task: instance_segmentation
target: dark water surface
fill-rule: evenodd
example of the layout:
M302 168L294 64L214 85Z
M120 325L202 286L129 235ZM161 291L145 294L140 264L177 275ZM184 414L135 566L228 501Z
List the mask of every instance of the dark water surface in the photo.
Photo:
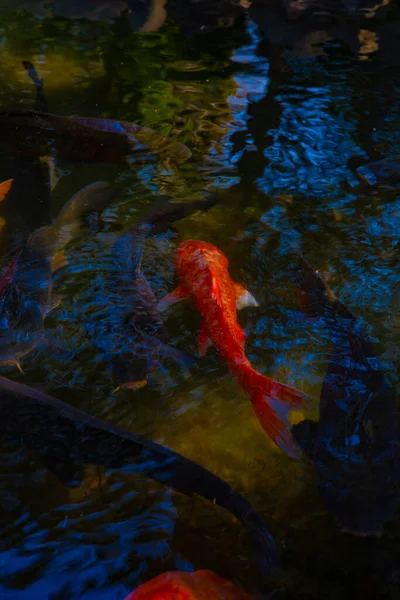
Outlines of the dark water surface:
M116 183L121 194L98 222L67 249L68 265L56 273L55 286L63 301L46 319L47 343L22 360L23 375L10 366L1 369L3 375L41 389L85 411L168 446L215 472L246 496L265 519L282 551L282 566L287 579L281 584L259 579L245 532L227 513L199 500L181 497L151 482L144 475L89 469L83 485L71 490L52 477L34 456L3 444L0 468L0 598L4 600L118 600L142 582L169 569L209 568L256 595L281 587L276 597L323 599L400 597L400 521L389 523L381 540L344 536L320 503L312 465L290 460L273 445L262 430L248 402L213 349L186 373L170 363L151 377L148 386L132 394L112 395L113 383L99 353L88 344L86 325L102 313L95 296L104 277L113 234L136 221L167 195L181 201L199 198L207 189L224 188L223 201L207 213L181 220L172 231L142 240L144 273L158 299L174 287L173 254L180 240L197 237L221 247L229 259L232 276L250 289L261 305L238 315L247 335L247 351L256 369L307 392L312 398L311 418L318 416L319 395L328 360L329 334L317 319L307 320L299 309L288 273L288 249L293 243L324 276L335 293L366 323L391 383L398 385L400 324L400 191L389 187L359 185L355 167L400 153L400 74L377 55L380 42L374 22L362 27L356 46L339 33L320 28L283 43L259 13L239 18L232 26L199 33L188 25L183 33L176 13L169 15L158 31L135 32L125 24L11 10L0 2L0 104L2 108L33 108L35 91L20 61L33 60L43 80L50 111L60 114L106 117L143 124L191 148L192 158L178 167L161 165L156 157L125 167L56 162L50 214L41 206L43 221L49 220L69 197L84 185L101 179ZM172 308L166 322L171 345L195 355L200 320L189 302ZM20 231L31 228L32 204L16 221L18 230L2 230L4 253ZM10 178L11 156L1 145L0 180ZM307 416L299 411L293 418L298 421Z

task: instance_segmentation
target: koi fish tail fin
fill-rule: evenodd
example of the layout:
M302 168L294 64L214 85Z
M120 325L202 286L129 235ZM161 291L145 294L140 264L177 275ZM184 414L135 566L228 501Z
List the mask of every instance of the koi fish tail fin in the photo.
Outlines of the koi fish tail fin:
M287 454L293 458L300 458L301 451L291 432L291 425L287 417L287 413L291 410L297 408L307 408L307 395L297 389L278 382L259 373L252 369L250 369L242 381L242 386L250 396L253 408L263 428L278 447L280 447Z

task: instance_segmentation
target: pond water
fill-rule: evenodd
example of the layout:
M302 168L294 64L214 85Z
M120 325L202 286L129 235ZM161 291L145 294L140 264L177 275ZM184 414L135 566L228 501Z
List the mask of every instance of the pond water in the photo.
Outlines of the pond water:
M400 154L400 76L397 69L376 58L376 46L360 43L356 48L337 33L303 34L293 44L272 34L258 12L242 16L228 27L201 32L183 26L172 12L156 31L139 32L111 22L41 11L15 10L0 5L0 101L2 108L33 108L36 92L21 63L32 60L42 78L50 112L59 114L104 117L142 124L190 148L193 157L178 166L164 165L154 156L128 167L56 161L50 207L34 206L26 200L27 211L16 215L14 225L3 230L4 255L23 233L54 217L65 201L83 186L100 179L115 183L120 194L94 226L86 230L67 249L68 264L55 273L55 287L62 300L45 322L47 342L22 359L23 375L13 367L2 367L2 375L40 389L109 422L159 442L210 469L243 494L263 517L280 548L284 578L278 581L259 577L245 530L228 513L201 500L179 496L143 476L88 467L83 484L71 490L48 473L36 456L2 442L0 473L0 597L5 600L122 599L133 587L169 569L209 568L255 595L302 599L399 598L399 520L388 524L381 540L344 536L321 504L311 463L288 459L265 435L250 405L214 349L195 361L188 372L168 363L150 378L147 386L133 393L113 394L113 382L99 352L88 343L87 326L97 315L96 292L105 276L111 236L161 204L164 194L180 202L200 198L207 190L219 190L221 202L209 211L180 220L169 231L142 239L143 271L158 299L176 286L172 255L180 241L194 237L216 244L229 258L231 275L251 291L261 305L238 313L247 336L246 351L256 369L311 395L310 418L318 417L319 396L328 361L329 333L318 320L307 319L300 311L288 272L288 249L292 244L320 271L337 296L366 323L391 382L397 386L400 336L399 255L400 192L394 187L360 185L356 166ZM200 319L189 301L171 308L165 321L171 345L196 357ZM1 144L0 181L10 178L13 151ZM374 24L359 39L374 40ZM299 422L306 415L300 410L292 418Z

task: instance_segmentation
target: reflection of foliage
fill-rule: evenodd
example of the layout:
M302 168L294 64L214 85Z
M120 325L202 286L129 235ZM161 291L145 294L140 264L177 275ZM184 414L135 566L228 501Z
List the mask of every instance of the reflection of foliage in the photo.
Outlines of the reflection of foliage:
M89 100L98 79L104 76L104 69L101 59L101 49L110 37L110 33L104 25L84 24L77 28L72 22L62 19L36 19L28 14L18 13L0 12L2 39L1 71L5 84L3 88L3 103L9 105L22 100L32 106L34 91L21 64L21 60L28 59L36 62L40 75L44 78L46 94L49 98L49 104L55 112L62 112L61 106L67 98L79 97L78 104L83 105L83 93ZM78 112L74 106L64 112ZM10 95L10 85L14 93Z
M212 149L212 160L206 169L211 173L220 168L225 160L223 144L232 117L226 99L235 92L236 84L232 76L237 68L230 61L233 50L245 40L242 29L221 29L216 32L191 38L184 37L175 22L169 19L160 31L146 34L134 33L129 26L127 16L123 16L113 24L101 22L76 21L54 16L38 19L26 12L1 12L3 40L2 70L4 81L15 87L12 96L4 85L2 104L13 105L21 101L31 106L34 92L21 65L23 58L36 61L40 75L44 77L50 110L57 113L108 117L140 123L187 145L204 156ZM194 181L204 178L204 173L186 173Z
M139 112L143 124L150 126L158 124L167 128L165 132L178 122L182 130L182 123L187 123L187 129L193 130L193 123L187 117L187 112L193 112L197 121L203 116L201 111L208 111L209 107L225 101L227 89L221 88L221 68L227 68L225 81L229 81L229 93L235 87L230 77L229 58L235 46L235 36L228 36L226 31L218 37L218 45L210 44L210 48L214 49L214 53L208 49L208 53L201 52L201 63L198 59L197 48L193 48L196 44L192 39L182 38L179 30L175 24L169 21L160 32L143 35L131 34L118 41L117 47L110 47L110 52L107 58L108 65L108 76L112 79L113 88L128 106L137 108L136 119ZM199 110L192 107L199 103ZM114 70L117 60L120 66ZM218 71L218 79L213 75ZM221 38L226 38L223 44ZM188 57L182 61L182 56Z

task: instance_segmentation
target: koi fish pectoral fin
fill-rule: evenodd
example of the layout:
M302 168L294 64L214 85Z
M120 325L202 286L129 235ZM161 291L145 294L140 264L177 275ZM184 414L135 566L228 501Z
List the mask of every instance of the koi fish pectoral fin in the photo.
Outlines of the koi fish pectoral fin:
M180 285L169 294L160 300L157 305L157 309L161 312L167 310L171 306L184 299L188 297L188 293L185 288L181 285Z
M208 348L212 345L212 341L209 336L204 324L204 322L201 327L200 333L198 338L199 354L202 357L206 355Z
M246 289L242 286L240 284L234 283L236 294L236 306L237 310L241 310L243 308L252 306L255 307L259 307L259 304L252 294Z

